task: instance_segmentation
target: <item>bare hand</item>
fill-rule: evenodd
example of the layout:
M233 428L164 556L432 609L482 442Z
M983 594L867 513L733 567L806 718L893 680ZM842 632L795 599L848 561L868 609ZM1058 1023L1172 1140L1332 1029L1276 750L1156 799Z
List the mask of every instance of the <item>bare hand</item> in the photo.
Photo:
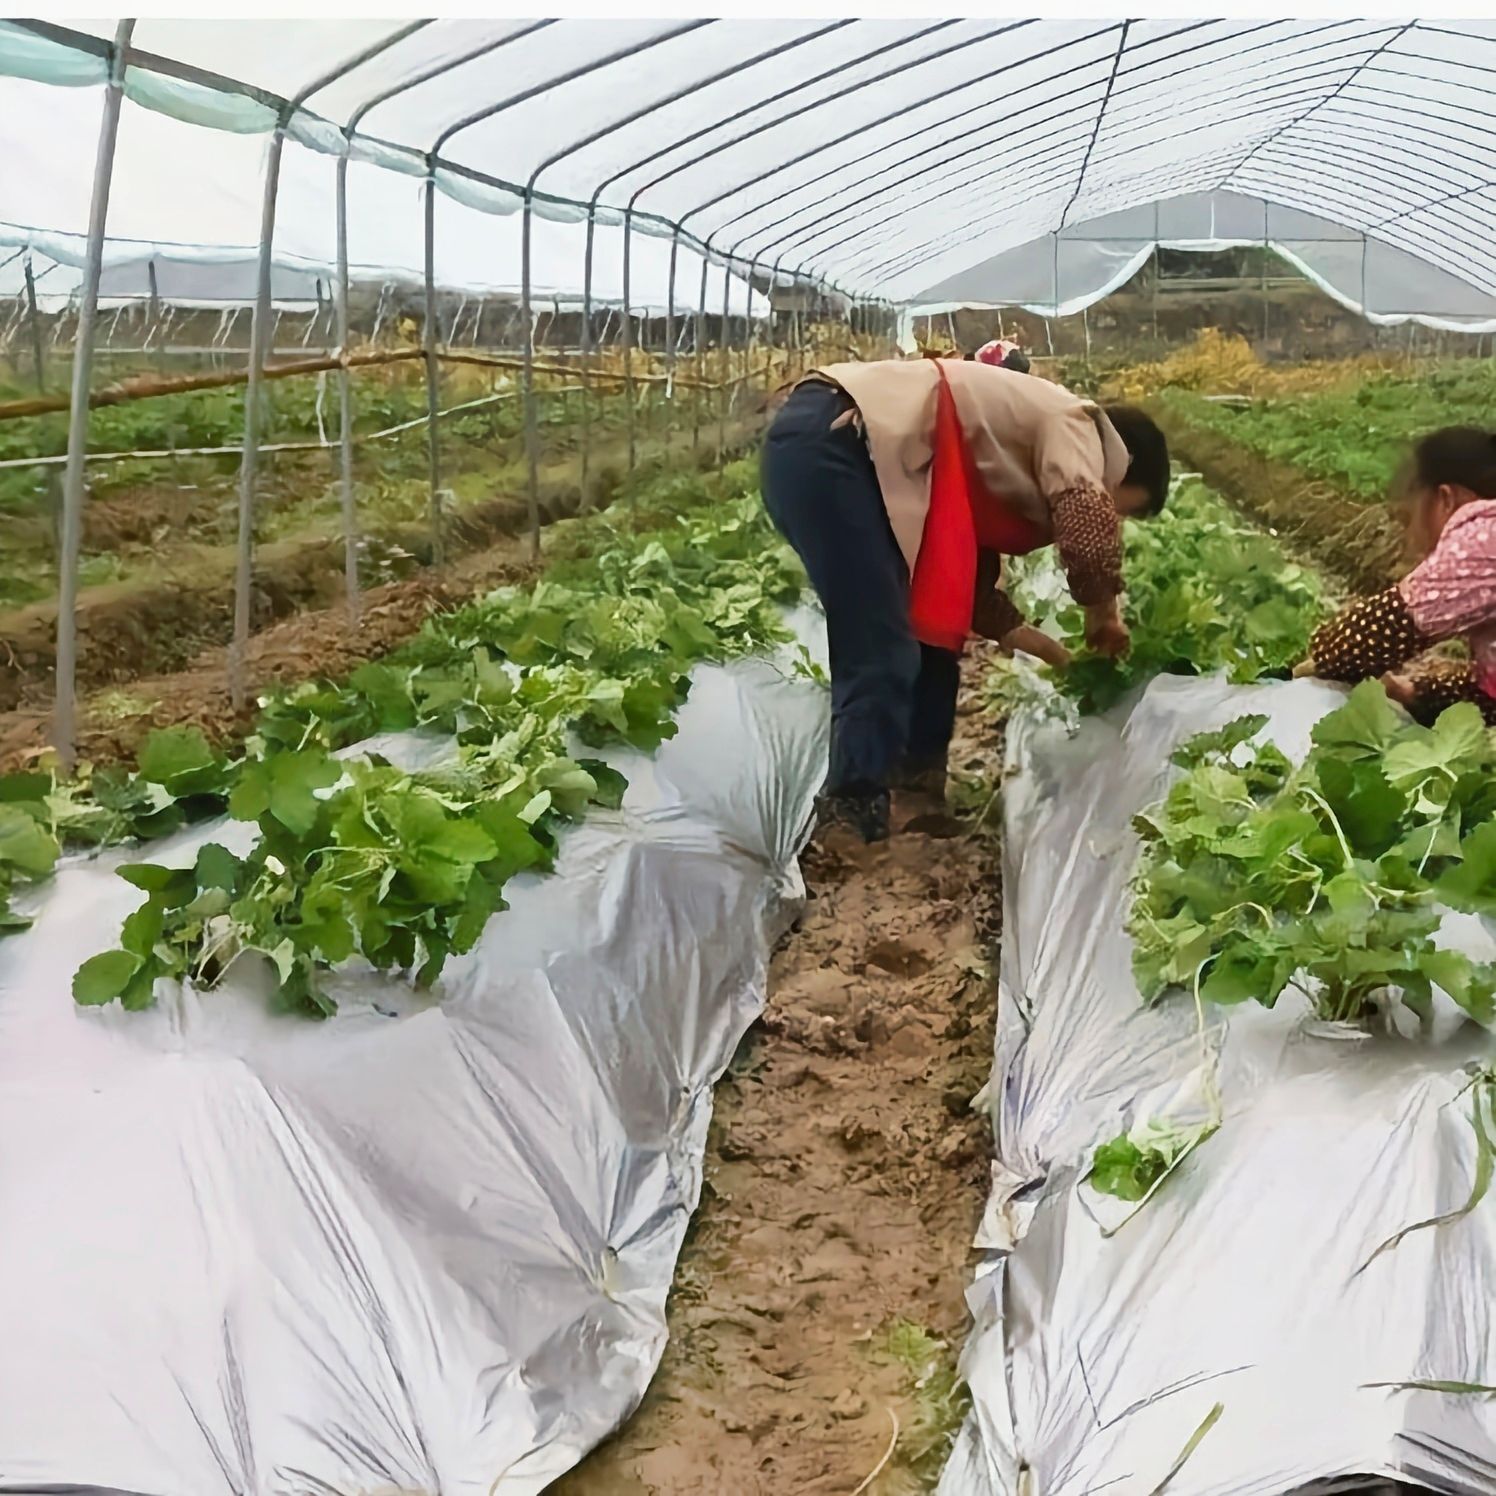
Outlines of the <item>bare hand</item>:
M1054 669L1061 670L1067 667L1071 660L1070 651L1062 644L1040 630L1029 625L1021 625L1007 632L998 643L1006 655L1022 652L1031 655Z
M1388 672L1380 678L1389 699L1405 707L1411 707L1417 696L1417 688L1411 679Z
M1294 667L1292 674L1295 679L1315 676L1318 672L1317 664L1314 659L1310 658L1302 661Z
M1099 654L1115 659L1125 655L1130 648L1130 634L1122 619L1118 602L1114 599L1107 603L1087 608L1085 616L1085 638L1089 647Z

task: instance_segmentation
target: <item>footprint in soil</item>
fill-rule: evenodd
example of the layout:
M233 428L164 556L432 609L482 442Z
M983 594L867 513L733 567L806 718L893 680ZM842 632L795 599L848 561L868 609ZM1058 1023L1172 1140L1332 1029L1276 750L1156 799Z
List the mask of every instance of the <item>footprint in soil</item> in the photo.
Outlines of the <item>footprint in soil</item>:
M929 957L897 939L886 939L877 942L868 948L865 958L866 965L894 976L907 979L927 974L933 968L933 962Z

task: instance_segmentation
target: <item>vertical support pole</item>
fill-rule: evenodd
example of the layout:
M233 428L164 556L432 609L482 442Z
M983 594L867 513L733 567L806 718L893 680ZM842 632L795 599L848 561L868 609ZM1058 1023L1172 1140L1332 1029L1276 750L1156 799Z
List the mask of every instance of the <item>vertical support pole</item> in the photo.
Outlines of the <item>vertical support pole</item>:
M1363 325L1370 329L1372 325L1369 320L1368 287L1368 237L1363 233L1362 238L1362 248L1360 274L1360 296ZM1369 337L1367 346L1371 346L1374 340Z
M338 385L340 406L340 493L345 556L345 593L349 629L357 629L360 623L357 520L353 462L351 375L348 366L350 325L349 308L350 281L348 239L347 185L349 161L348 142L345 147L338 160L336 182L336 274L335 295L336 325L339 353Z
M699 448L702 407L706 395L707 369L705 356L709 258L706 247L703 246L700 285L700 302L695 324L695 347L697 374L697 386L693 403L693 452Z
M768 328L769 360L771 367L777 362L777 340L779 332L777 300L780 287L780 274L783 256L782 252L776 258L769 277L769 324ZM788 376L787 361L784 373Z
M680 230L677 223L672 232L667 285L667 297L665 327L666 356L665 417L666 443L668 447L673 428L673 415L675 407L676 342L675 319L675 304Z
M285 119L279 122L270 143L264 187L256 296L251 325L249 367L244 402L244 428L240 472L234 606L234 632L229 654L229 682L231 701L236 710L242 708L246 699L247 654L251 625L251 601L262 374L272 333L271 272L279 171L284 141Z
M1263 207L1264 217L1263 250L1261 266L1262 336L1263 352L1265 357L1270 328L1270 307L1268 277L1269 211L1267 203L1264 199Z
M155 259L151 258L147 263L148 291L148 331L143 343L148 348L160 323L162 311Z
M1089 327L1088 308L1082 308L1085 356L1088 362L1090 360L1092 351L1091 336Z
M746 307L745 316L745 339L741 388L746 397L753 372L752 368L755 340L755 325L753 313L754 280L758 263L756 255L750 262L747 277Z
M428 416L429 524L431 533L433 564L440 567L445 561L445 540L440 489L439 411L440 391L440 368L437 343L438 331L434 259L435 246L436 166L433 159L425 182L424 259L424 307L423 328Z
M1152 255L1152 267L1153 271L1150 300L1151 304L1152 335L1156 357L1159 334L1158 325L1158 309L1161 273L1161 222L1159 205L1155 202L1155 228Z
M632 233L632 208L626 208L624 212L622 258L622 323L627 442L627 471L631 474L635 471L637 456L636 431L635 386L633 365L634 335L630 292ZM634 502L632 484L629 489L630 504Z
M41 327L32 260L28 251L24 260L24 274L35 379L38 391L44 393L46 389L46 367L44 341Z
M54 716L54 741L64 772L71 773L76 764L76 724L77 602L93 345L106 225L127 58L134 20L123 20L117 25L97 148L85 262L80 294L69 413L67 455L63 485L63 516L59 579Z
M719 332L720 364L720 382L718 394L718 425L716 462L719 469L723 466L725 458L725 432L730 390L732 382L732 365L730 355L730 300L732 277L728 263L724 259L723 272L724 282L721 320Z
M593 427L593 387L591 377L591 330L593 311L592 297L596 219L596 199L589 204L586 233L580 347L583 421L581 438L579 507L583 513L591 508L589 475Z
M522 378L524 413L524 429L527 469L527 495L531 559L539 559L540 551L538 418L534 380L535 329L532 307L532 254L533 198L528 188L524 200L522 223L522 273L521 300L524 343Z

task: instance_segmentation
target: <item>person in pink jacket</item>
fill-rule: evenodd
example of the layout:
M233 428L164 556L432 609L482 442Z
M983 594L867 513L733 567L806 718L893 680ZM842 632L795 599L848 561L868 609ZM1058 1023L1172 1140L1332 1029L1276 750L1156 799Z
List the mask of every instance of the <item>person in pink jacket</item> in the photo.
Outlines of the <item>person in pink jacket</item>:
M1410 500L1410 541L1423 559L1395 586L1351 604L1315 634L1310 658L1295 673L1352 682L1380 675L1390 695L1420 720L1430 721L1455 701L1472 701L1480 707L1488 723L1496 725L1496 434L1478 428L1450 427L1432 433L1416 444L1402 481ZM1418 661L1434 645L1458 638L1467 642L1470 657L1467 661Z
M989 342L969 357L974 361L1008 369L1013 372L1026 373L1031 372L1031 363L1018 344L1007 339L997 339Z

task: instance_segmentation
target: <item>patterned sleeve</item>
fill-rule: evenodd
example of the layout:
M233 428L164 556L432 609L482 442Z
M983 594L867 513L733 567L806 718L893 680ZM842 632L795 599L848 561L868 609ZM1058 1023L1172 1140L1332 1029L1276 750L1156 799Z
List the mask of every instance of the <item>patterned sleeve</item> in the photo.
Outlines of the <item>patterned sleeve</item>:
M1431 642L1420 633L1397 586L1350 604L1333 619L1321 626L1312 638L1311 653L1318 676L1352 683L1392 671L1428 647Z
M1084 607L1103 604L1119 596L1123 590L1121 528L1113 502L1099 486L1084 484L1068 488L1050 498L1055 543L1073 598Z
M1409 710L1417 720L1429 725L1447 708L1459 702L1470 701L1479 706L1488 724L1496 725L1496 699L1488 695L1480 688L1474 667L1470 663L1433 661L1411 673L1410 679L1416 694Z
M974 609L972 629L978 636L1000 642L1009 632L1025 623L1023 615L1004 591L999 587L988 590L979 596Z

